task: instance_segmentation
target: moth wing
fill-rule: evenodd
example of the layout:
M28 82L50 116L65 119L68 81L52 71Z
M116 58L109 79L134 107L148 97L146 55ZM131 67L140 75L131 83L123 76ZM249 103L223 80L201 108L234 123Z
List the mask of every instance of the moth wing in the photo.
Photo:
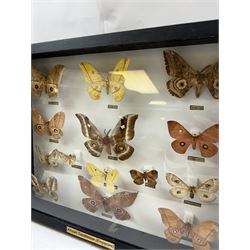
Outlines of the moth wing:
M210 179L203 183L199 185L196 189L196 193L200 200L204 202L212 202L217 199L216 193L219 189L219 180L216 178L212 178L214 179Z
M107 203L108 207L112 210L116 218L120 220L126 220L130 219L130 217L129 213L123 208L131 206L134 202L138 194L139 193L132 193L124 191L113 195L107 199Z
M90 212L94 212L103 204L103 200L104 200L100 193L97 191L92 183L82 176L79 175L78 178L82 192L86 195L90 197L88 198L84 198L82 201L82 202L86 209L90 211Z
M148 182L147 185L150 187L156 188L155 187L157 183L156 180L158 177L158 172L156 170L152 170L146 173L146 178Z
M166 179L170 186L174 187L169 190L170 194L177 198L181 199L188 195L189 191L189 186L183 181L178 177L175 175L171 173L167 173L166 175Z
M109 88L115 100L115 101L120 102L123 98L125 94L125 87L124 85L125 79L123 75L114 74L110 74L112 75L109 75L108 80L109 84Z
M121 73L125 71L127 71L128 67L130 63L130 59L128 58L122 58L122 59L118 61L113 70L113 72L117 73Z
M166 51L164 51L164 55L166 70L169 76L174 78L170 79L167 83L167 86L168 90L172 95L180 98L184 96L192 86L192 81L197 78L197 71L196 71L179 55L174 51L170 50Z
M57 96L58 92L58 88L59 84L60 84L64 69L64 65L57 64L59 65L55 65L49 73L47 77L46 84L46 89L45 87L46 93L47 93L49 97L56 96Z
M41 96L41 94L43 90L46 79L35 67L36 66L32 65L31 76L32 92L35 96Z
M38 145L35 145L35 151L38 157L39 161L43 164L47 164L48 162L47 163L47 158L45 154L40 148Z
M219 228L219 224L213 221L206 221L199 224L195 225L192 226L192 230L191 233L193 246L195 250L210 250L210 246L209 242L216 240L218 238Z
M219 139L219 124L215 124L207 129L199 135L197 140L201 154L204 157L210 157L214 156L217 152L218 151L218 147L212 143L218 143Z
M125 160L129 158L133 153L134 152L134 148L125 142L131 140L132 140L134 136L134 129L135 123L139 115L135 114L130 114L122 117L116 125L111 135L112 141L113 150L120 160Z
M113 193L115 190L115 185L117 184L119 177L119 171L116 169L112 170L111 170L107 173L106 180L106 186L107 190L109 193Z
M101 95L102 88L105 86L106 86L106 82L104 78L98 72L92 64L86 63L80 63L80 67L82 71L83 75L85 79L89 84L88 88L87 90L89 95L92 99L96 100L100 99Z
M167 123L170 136L175 139L171 144L171 145L175 152L182 154L184 154L185 153L192 142L192 140L193 136L179 123L175 121L168 121Z
M160 212L161 218L163 223L166 227L165 231L164 231L166 239L170 242L174 244L178 244L180 241L182 237L186 232L185 230L186 226L184 222L171 210L166 208L158 208L159 214Z
M99 187L102 185L105 177L105 173L96 167L95 165L90 163L86 163L86 165L88 172L91 176L91 183L96 186Z
M59 154L60 154L58 150L56 149L55 148L52 152L47 155L47 160L50 166L56 167L58 164L59 158Z
M40 114L34 109L32 109L32 119L33 127L36 133L40 135L44 135L46 133L47 129L47 124L41 115L42 114Z
M138 185L142 185L144 182L144 173L139 172L141 171L134 170L130 170L131 179L132 178L134 183Z
M103 144L101 143L102 139L102 136L98 129L95 126L89 119L88 117L80 113L76 113L78 114L75 114L79 121L81 125L81 129L84 136L87 138L92 139L90 140L85 142L84 144L90 154L96 157L100 157L101 154L103 150Z
M217 63L213 65L209 65L204 68L201 72L205 77L205 83L209 91L214 98L217 99L219 98L219 64L217 61Z
M57 112L51 119L48 124L49 131L52 137L56 139L60 139L63 135L63 133L62 129L64 125L65 117L65 113L63 112Z

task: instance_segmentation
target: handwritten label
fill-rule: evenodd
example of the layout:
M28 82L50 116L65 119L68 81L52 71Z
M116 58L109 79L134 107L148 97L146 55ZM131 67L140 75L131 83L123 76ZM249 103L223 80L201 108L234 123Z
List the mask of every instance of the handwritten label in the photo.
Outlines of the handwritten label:
M108 156L108 159L113 160L117 160L119 159L115 156Z
M110 214L109 214L102 212L102 216L112 219L112 215Z
M205 162L205 158L192 156L188 156L188 160L192 161L201 162Z
M48 104L51 105L59 105L59 102L57 101L48 101Z
M114 250L115 250L115 244L113 243L102 239L89 234L83 232L71 227L67 226L66 227L66 232L69 234L73 235L77 237L85 240L100 246L107 249Z
M108 104L108 109L118 109L118 105L114 105Z
M59 141L55 139L49 139L49 142L55 143L59 143Z
M190 105L190 110L204 110L204 106L200 105Z
M77 165L73 164L75 165L71 165L72 168L81 169L82 169L82 166L81 165Z
M190 205L198 207L201 207L203 205L200 203L195 202L188 200L184 200L184 204Z

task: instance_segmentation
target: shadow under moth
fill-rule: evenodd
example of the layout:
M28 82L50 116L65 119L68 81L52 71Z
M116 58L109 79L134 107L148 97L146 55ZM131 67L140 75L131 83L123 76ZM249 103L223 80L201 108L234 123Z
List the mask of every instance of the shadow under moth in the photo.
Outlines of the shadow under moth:
M57 179L54 177L48 177L46 181L47 182L41 182L32 174L31 178L32 186L32 190L34 191L35 195L39 197L43 197L46 192L52 199L56 201L58 200L58 196L56 192L58 187L57 183Z
M32 109L32 120L34 131L39 135L49 134L51 136L55 139L60 139L63 135L62 127L64 126L65 116L64 112L57 112L49 121L45 121L41 114L40 114L34 109Z
M213 98L218 99L219 97L219 64L218 62L213 65L209 65L204 68L200 71L194 69L178 54L175 51L169 50L163 52L166 66L166 70L169 76L172 77L167 83L167 88L170 94L179 98L183 97L189 90L190 88L195 87L195 91L197 99L199 97L203 86L207 86L207 87Z
M55 65L49 73L47 77L46 77L38 71L34 65L32 65L32 76L31 80L32 86L32 93L36 96L41 96L42 91L45 90L45 92L49 97L53 97L58 95L58 87L61 81L62 76L64 69L64 65Z
M79 175L78 178L82 192L90 198L83 198L82 201L83 206L89 211L93 213L95 213L100 207L104 207L105 212L113 211L115 217L119 220L129 220L130 218L130 214L123 208L129 207L133 204L138 194L139 193L133 193L125 191L117 193L109 197L105 197L100 194L96 189L92 183L82 176Z
M138 114L129 114L122 117L116 125L114 129L107 132L104 129L104 135L101 133L99 131L95 126L89 119L88 117L82 114L78 113L77 112L76 116L79 120L81 125L81 129L84 136L90 140L86 141L84 144L87 149L92 156L96 157L100 157L104 148L108 155L112 155L111 148L119 160L125 160L129 158L133 154L134 150L132 146L127 143L127 141L132 140L134 136L134 129L135 123L138 117Z
M171 144L171 145L175 152L179 153L180 154L184 154L187 150L190 145L192 145L193 150L194 148L195 150L197 145L200 151L200 152L203 157L211 157L215 155L217 153L218 149L216 145L214 145L214 143L218 143L219 139L219 124L216 124L210 127L198 135L193 135L188 132L181 124L175 121L168 121L167 124L170 136L175 139Z
M170 242L174 244L180 243L182 237L189 236L191 237L193 246L195 250L211 250L210 242L214 241L218 238L219 228L219 224L213 221L208 220L200 223L201 224L196 224L184 223L172 210L165 208L157 208L161 216L162 221L166 228L164 232L166 239Z
M124 76L122 74L125 70L126 72L131 59L126 58L123 58L117 63L112 72L108 74L107 78L105 78L99 73L98 72L92 64L88 63L80 63L80 67L82 71L83 75L85 79L89 84L88 88L87 89L89 95L93 100L97 100L100 99L102 90L103 88L107 88L106 89L107 94L111 93L116 101L118 102L122 100L125 94L125 88L124 84L125 80Z
M218 192L219 188L219 181L217 178L213 178L206 181L196 186L191 186L187 185L184 181L175 175L171 173L167 173L166 175L166 179L168 183L172 188L169 190L170 194L176 198L181 199L189 195L189 196L192 200L196 194L201 202L210 203L216 200L217 196L216 197L216 192Z
M157 183L156 179L158 178L158 172L156 170L146 171L141 172L137 170L132 169L130 172L131 178L132 178L134 183L138 185L141 185L145 183L147 187L155 188L155 187Z

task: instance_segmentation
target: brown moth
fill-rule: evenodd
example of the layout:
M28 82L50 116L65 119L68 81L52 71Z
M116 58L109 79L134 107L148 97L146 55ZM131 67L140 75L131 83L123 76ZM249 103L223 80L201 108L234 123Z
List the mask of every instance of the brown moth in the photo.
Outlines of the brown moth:
M107 133L105 130L103 136L91 121L90 121L88 117L82 114L78 113L77 112L76 116L79 120L81 124L81 129L84 136L90 139L84 143L85 147L86 147L90 154L96 157L100 157L104 148L108 155L112 155L111 148L119 160L125 160L129 158L134 152L134 148L127 143L127 141L132 140L134 136L134 129L135 123L138 117L138 114L129 114L122 117L119 121L111 133L110 129Z
M172 77L167 83L167 88L171 95L175 96L179 98L183 97L189 90L191 88L194 86L196 90L196 97L199 97L202 89L203 85L207 86L207 87L211 94L215 99L219 99L219 66L218 61L216 64L207 66L200 71L195 70L179 55L175 51L169 50L168 51L164 51L164 55L166 70L169 76Z
M64 112L59 112L54 115L49 121L45 121L43 117L34 109L32 109L32 121L34 130L37 134L42 136L43 135L47 133L55 139L60 139L63 135L62 127L63 127L65 119L65 115Z
M42 91L45 90L45 93L47 93L49 97L57 96L58 94L58 86L61 81L62 76L64 68L64 65L55 65L49 73L47 77L43 76L32 64L32 77L31 81L32 85L32 93L36 96L41 96Z
M204 157L211 157L215 155L217 153L218 149L216 145L214 145L214 143L218 143L219 139L219 124L216 124L210 127L198 135L193 135L188 132L181 124L175 121L168 121L167 123L170 136L175 139L171 144L171 145L175 152L179 153L180 154L184 154L187 150L191 144L193 149L196 149L196 146L198 146L201 154Z
M196 225L188 223L184 223L172 210L165 208L158 208L163 223L166 227L165 231L164 231L166 239L170 242L174 244L178 244L184 236L191 236L193 246L195 250L210 250L211 248L210 243L218 238L219 228L219 224L213 221L205 221L201 223Z
M219 181L217 178L213 178L208 180L203 183L202 183L197 186L190 186L185 183L185 182L175 175L171 173L167 173L166 175L166 179L169 184L172 188L169 190L170 194L176 198L181 199L189 195L191 199L193 199L195 195L203 202L208 203L215 201L217 197L216 196L216 192L218 192L219 188Z
M35 150L40 162L48 166L53 167L57 167L59 162L59 159L62 159L61 160L69 165L73 165L74 164L76 160L76 156L72 154L67 155L62 152L58 151L60 150L55 149L51 152L47 154L46 154L42 151L38 145L36 145L35 148Z
M158 178L158 172L155 170L141 172L133 169L134 170L130 170L130 174L132 178L134 183L138 185L142 185L145 181L147 187L148 186L154 188L156 188L155 187L157 183L156 179Z
M131 206L134 202L138 194L139 193L133 193L124 191L115 194L110 197L103 197L96 189L92 183L82 176L79 175L78 177L80 184L81 189L83 193L89 197L90 198L83 198L82 201L83 206L89 211L93 213L97 211L101 206L103 206L106 213L107 212L112 211L117 219L120 220L127 220L131 219L129 214L124 208Z
M54 177L48 177L46 182L42 182L38 181L38 179L32 174L31 178L32 184L32 190L34 191L35 195L39 197L43 197L46 192L50 197L56 201L58 200L58 196L56 192L58 187L57 184L57 179Z

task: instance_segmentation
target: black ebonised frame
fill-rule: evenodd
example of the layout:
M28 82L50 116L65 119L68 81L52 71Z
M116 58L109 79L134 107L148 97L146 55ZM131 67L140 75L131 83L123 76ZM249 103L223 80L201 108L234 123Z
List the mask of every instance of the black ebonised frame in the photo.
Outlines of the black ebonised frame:
M154 28L136 30L106 34L40 43L32 44L32 59L50 57L66 56L83 54L133 50L176 46L182 46L213 43L218 43L218 20L207 21L174 25ZM84 232L108 241L115 243L116 249L190 249L185 245L173 245L161 238L120 225L115 225L118 233L109 231L110 227L114 223L58 205L36 198L33 194L32 199L32 220L50 227L61 232L66 233L66 226L70 226ZM33 150L32 144L32 173L34 173ZM121 233L128 239L118 237Z

